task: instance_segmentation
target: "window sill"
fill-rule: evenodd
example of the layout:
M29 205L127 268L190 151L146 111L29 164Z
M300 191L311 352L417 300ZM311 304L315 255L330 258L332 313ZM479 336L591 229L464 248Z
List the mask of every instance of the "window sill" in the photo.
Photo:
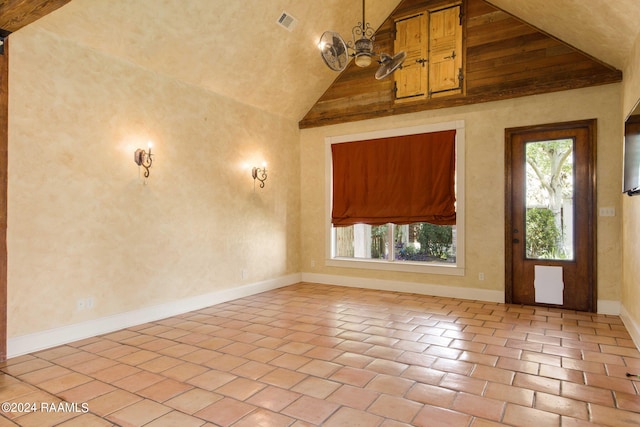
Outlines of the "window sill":
M326 259L324 265L332 267L368 269L390 271L408 272L428 274L433 274L457 276L464 276L465 272L464 268L456 265L451 265L431 263L428 264L424 263L401 261L392 262L366 259L340 258Z

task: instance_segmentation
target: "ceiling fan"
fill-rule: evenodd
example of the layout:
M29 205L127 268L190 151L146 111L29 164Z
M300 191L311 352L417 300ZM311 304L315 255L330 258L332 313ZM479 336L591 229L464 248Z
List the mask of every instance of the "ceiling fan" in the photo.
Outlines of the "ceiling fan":
M345 42L339 33L332 31L325 31L321 37L318 47L320 48L322 58L327 66L331 69L339 72L345 69L349 59L349 57L353 57L356 65L360 67L368 67L375 56L380 56L378 62L380 66L375 74L375 78L379 80L385 78L401 67L406 57L406 52L399 52L393 56L383 53L377 55L374 51L374 35L375 31L368 22L365 21L365 0L362 0L362 10L363 14L362 19L352 30L353 41Z

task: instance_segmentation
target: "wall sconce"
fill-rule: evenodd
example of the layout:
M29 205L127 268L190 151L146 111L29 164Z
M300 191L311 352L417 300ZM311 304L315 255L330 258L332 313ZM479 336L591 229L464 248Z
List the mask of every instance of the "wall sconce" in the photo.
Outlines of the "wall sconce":
M143 149L137 149L134 153L134 161L138 166L142 166L145 170L144 175L145 178L148 178L150 173L149 170L152 164L152 156L151 151L152 143L148 141L148 150L144 151Z
M253 167L252 170L252 176L254 180L254 189L255 187L255 182L256 180L260 181L260 188L264 188L267 177L266 162L263 162L262 167L263 168Z

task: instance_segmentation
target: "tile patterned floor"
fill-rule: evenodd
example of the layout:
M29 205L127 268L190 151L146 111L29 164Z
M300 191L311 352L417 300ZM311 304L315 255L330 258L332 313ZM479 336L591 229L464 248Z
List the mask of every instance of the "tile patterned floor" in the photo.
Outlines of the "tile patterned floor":
M360 426L364 427L443 426L489 427L501 425L524 426L640 426L639 379L626 377L627 372L640 373L640 355L618 317L543 308L501 304L303 283L9 360L0 366L0 402L6 402L0 417L0 426L207 426Z

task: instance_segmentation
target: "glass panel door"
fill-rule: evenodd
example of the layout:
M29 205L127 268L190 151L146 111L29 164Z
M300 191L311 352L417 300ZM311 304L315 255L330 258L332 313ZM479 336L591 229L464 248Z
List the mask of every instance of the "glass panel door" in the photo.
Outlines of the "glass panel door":
M505 163L506 167L505 245L507 249L505 255L505 299L507 303L554 306L575 310L596 312L597 308L596 265L596 191L595 186L596 120L577 121L506 129Z

